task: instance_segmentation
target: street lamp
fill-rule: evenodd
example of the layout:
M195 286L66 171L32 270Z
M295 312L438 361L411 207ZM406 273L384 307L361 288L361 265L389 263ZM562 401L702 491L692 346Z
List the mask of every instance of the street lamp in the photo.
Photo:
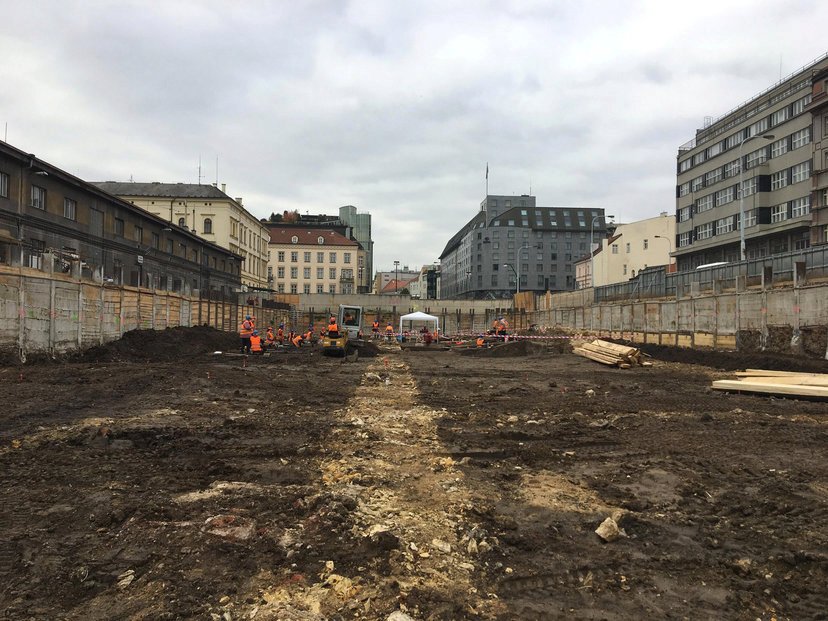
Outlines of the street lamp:
M515 276L516 282L516 293L512 299L512 323L516 330L517 321L516 323L516 297L520 292L519 277L517 272L513 265L509 264L503 264L503 266L511 269Z
M395 267L395 293L397 293L398 285L398 269L400 262L396 259L393 263Z
M472 269L468 269L466 272L467 281L467 285L466 285L471 298L473 298L474 297L472 293L471 282L471 278L473 273Z
M516 294L520 293L519 283L519 279L518 274L516 270L513 265L509 264L503 264L503 267L507 267L511 269L515 276L516 280Z
M740 218L739 222L740 236L740 259L743 263L746 259L745 229L744 216L744 199L743 176L744 163L742 157L742 150L744 143L752 140L755 136L745 140L744 134L739 144L739 194L740 198L739 209ZM767 140L773 140L776 136L772 134L766 134L761 137Z
M654 238L665 239L668 243L668 274L670 271L669 267L672 265L672 242L670 238L665 236L658 235L654 235Z
M594 225L597 220L604 218L608 218L613 219L615 215L608 215L604 216L600 215L598 216L594 216L591 221L590 245L591 269L590 280L590 284L594 289L595 285L594 262L594 257L595 251L592 247L594 243Z

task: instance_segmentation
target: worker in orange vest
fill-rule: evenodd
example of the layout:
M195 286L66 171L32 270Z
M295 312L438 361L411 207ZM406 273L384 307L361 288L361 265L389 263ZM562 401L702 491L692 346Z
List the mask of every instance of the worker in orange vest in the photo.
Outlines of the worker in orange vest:
M250 342L250 354L263 354L262 341L257 330L254 330L249 340Z
M485 342L484 338L482 334L480 334L477 339L476 342L477 347L479 348L484 346Z
M309 342L312 340L313 332L313 327L314 326L310 325L307 330L303 337L304 340Z
M329 338L339 338L339 333L338 327L335 316L331 316L327 330L327 334Z
M376 339L379 337L379 324L378 320L375 320L372 324L372 328L373 338Z
M252 335L255 328L255 323L250 315L246 315L239 328L239 333L241 344L241 350L243 354L250 353L250 338Z
M300 348L302 343L304 339L303 335L299 334L293 337L291 341L293 345L297 348Z
M275 346L275 339L272 326L268 326L265 339L265 348L271 348Z
M280 322L277 333L277 338L279 342L280 346L284 344L284 324Z

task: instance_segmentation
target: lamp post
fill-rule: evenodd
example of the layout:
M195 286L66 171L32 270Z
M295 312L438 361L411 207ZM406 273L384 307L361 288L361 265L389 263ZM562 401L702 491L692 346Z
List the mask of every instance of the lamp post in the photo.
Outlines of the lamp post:
M472 293L471 282L471 278L473 273L472 269L468 269L466 272L467 282L467 288L470 298L474 298L473 294Z
M745 227L744 218L744 200L743 175L744 163L742 157L742 150L744 143L752 140L755 136L745 140L744 134L739 144L739 184L738 188L740 200L739 205L739 221L740 243L740 259L743 263L746 259ZM776 136L772 134L766 134L761 137L767 140L773 140Z
M398 285L398 268L400 263L398 260L394 260L396 261L393 261L395 268L395 294L397 293Z
M515 276L516 282L516 293L512 299L512 322L513 326L516 326L516 302L515 298L520 292L519 276L514 266L508 263L502 265L511 269Z
M672 256L671 258L672 250L672 242L669 237L658 235L654 235L654 238L665 239L668 243L668 274L670 271L670 267L672 264Z
M604 218L608 218L612 219L615 217L612 215L600 216L594 216L591 221L590 244L591 269L590 278L590 286L594 288L595 286L594 261L594 257L595 251L592 247L594 243L594 225L597 220Z

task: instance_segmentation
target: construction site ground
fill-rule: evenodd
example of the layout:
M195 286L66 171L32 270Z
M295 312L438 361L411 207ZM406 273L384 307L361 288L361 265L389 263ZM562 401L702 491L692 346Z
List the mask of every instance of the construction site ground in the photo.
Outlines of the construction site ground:
M0 368L0 619L220 619L308 620L337 619L828 619L828 403L713 392L710 380L731 377L731 355L703 352L693 364L652 357L653 366L620 370L566 353L567 347L516 347L510 352L401 351L389 345L376 357L348 361L322 357L313 347L251 359L212 351L234 352L237 338L205 329L134 334L70 360ZM766 365L825 371L825 362L767 358ZM610 516L624 532L605 543L594 530Z

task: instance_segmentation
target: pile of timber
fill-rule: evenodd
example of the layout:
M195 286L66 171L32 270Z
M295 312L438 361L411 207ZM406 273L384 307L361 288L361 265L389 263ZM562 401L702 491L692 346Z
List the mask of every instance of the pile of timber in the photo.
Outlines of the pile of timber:
M630 368L633 366L653 366L650 362L642 361L642 352L636 348L613 343L597 339L589 343L585 343L578 347L574 348L573 353L600 363L621 368Z
M712 388L717 390L797 396L828 399L828 374L762 370L758 369L749 369L745 371L736 373L738 380L720 380L712 382Z

